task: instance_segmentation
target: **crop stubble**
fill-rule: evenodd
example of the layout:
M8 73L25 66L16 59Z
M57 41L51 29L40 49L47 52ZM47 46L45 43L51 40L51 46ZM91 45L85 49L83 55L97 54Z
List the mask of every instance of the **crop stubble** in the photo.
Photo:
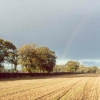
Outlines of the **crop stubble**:
M45 77L32 78L16 79L10 79L0 80L0 100L100 100L100 79L99 75L85 75L80 74L82 75L65 75L61 76Z

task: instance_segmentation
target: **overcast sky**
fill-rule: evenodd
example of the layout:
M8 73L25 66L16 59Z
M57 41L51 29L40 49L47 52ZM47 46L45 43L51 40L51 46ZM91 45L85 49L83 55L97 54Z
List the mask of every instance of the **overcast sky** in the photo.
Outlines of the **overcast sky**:
M73 60L78 61L88 66L89 65L95 65L100 66L100 1L98 0L0 0L0 38L1 38L5 40L9 40L13 42L17 47L21 45L28 44L36 44L39 46L45 46L49 47L49 49L54 51L56 52L57 60L57 64L64 64L69 60Z

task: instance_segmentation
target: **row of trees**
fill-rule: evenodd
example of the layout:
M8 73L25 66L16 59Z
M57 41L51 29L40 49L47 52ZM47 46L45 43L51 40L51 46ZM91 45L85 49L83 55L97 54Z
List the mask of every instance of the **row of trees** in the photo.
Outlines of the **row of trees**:
M19 47L21 48L16 48L16 46L12 43L10 41L6 41L2 39L0 39L0 72L5 71L4 66L5 63L9 63L9 64L13 65L13 69L9 70L9 71L13 72L14 70L15 74L18 70L17 71L17 66L20 65L22 66L22 71L25 72L31 73L32 72L52 72L50 71L57 72L71 72L88 73L98 73L99 71L98 67L94 66L89 67L85 67L85 66L80 64L79 62L73 61L69 61L64 65L56 65L56 58L57 58L54 51L52 51L47 47L37 47L36 45L32 44L27 44L23 46Z
M99 73L100 71L100 69L96 66L89 66L87 67L83 65L78 62L74 61L69 61L64 65L56 65L53 70L53 72L72 72L85 73Z
M0 69L3 69L4 65L2 64L7 63L9 63L13 65L14 67L14 72L18 71L17 70L17 65L21 65L25 71L26 70L28 72L33 72L37 70L41 72L41 71L43 72L47 71L45 72L49 72L53 71L53 67L55 66L56 62L56 56L54 51L52 51L47 47L38 47L35 45L31 44L27 44L23 46L18 49L10 42L9 41L5 41L2 39L0 39Z

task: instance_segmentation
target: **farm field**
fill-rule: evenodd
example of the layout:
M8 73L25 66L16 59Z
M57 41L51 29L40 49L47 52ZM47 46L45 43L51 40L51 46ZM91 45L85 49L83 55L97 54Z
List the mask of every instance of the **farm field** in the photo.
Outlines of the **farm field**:
M11 79L0 79L0 100L100 100L100 76L97 74L79 74L75 75L75 74L73 75L66 75L58 76L36 77L19 78Z

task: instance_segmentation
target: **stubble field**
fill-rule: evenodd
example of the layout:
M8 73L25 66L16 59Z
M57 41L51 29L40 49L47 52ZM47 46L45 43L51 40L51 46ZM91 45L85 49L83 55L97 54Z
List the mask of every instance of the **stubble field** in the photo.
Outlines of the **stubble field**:
M35 77L34 78L30 77L25 78L7 79L1 79L0 82L0 100L100 100L100 76L97 74L80 74L76 75L65 75L59 76Z

